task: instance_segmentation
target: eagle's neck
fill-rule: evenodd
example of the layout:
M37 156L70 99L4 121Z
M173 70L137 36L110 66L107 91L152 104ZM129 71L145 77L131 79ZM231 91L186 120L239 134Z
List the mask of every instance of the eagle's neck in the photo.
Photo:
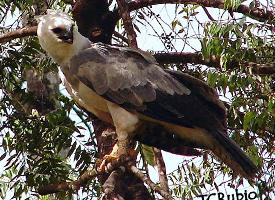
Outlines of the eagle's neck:
M88 48L91 44L90 40L87 38L83 36L78 32L77 31L74 35L74 39L73 44L70 45L67 49L63 49L63 53L65 50L66 55L61 55L59 58L55 59L58 64L62 66L63 65L67 64L73 56L78 54L81 50ZM60 60L57 60L58 59Z

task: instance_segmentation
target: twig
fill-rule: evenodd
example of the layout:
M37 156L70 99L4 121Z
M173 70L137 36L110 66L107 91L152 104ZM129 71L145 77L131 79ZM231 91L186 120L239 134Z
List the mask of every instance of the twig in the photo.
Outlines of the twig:
M205 6L202 6L203 9L208 18L212 21L216 21L215 20L211 15Z
M118 32L116 31L113 32L113 33L115 37L119 38L120 39L124 42L128 44L129 44L128 41L128 39L126 38Z
M152 182L148 176L147 176L143 173L136 167L132 165L130 166L128 166L128 170L129 170L139 178L145 183L154 191L158 193L164 198L167 200L172 200L169 193L168 193Z
M26 27L19 29L17 29L13 31L5 33L1 35L0 36L0 43L8 42L8 41L18 38L20 38L28 36L32 36L36 35L37 27L38 26L34 26L30 27Z
M168 180L167 178L165 162L164 163L163 157L161 152L162 151L156 148L153 148L153 150L155 157L156 165L158 170L160 186L165 192L169 194ZM171 195L170 198L171 199L172 199Z
M125 0L117 0L117 2L119 9L120 17L121 15L124 24L128 39L129 46L135 48L137 48L136 34L133 27L132 20L130 14L130 12L128 10L128 6Z
M3 20L6 18L12 4L9 4L6 8L4 13L3 14L3 15L0 20L0 24L2 24Z

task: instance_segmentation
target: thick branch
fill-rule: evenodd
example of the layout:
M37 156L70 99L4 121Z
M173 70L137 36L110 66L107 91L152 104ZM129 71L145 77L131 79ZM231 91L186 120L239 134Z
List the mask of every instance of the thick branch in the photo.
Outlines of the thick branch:
M125 170L122 169L122 167L112 171L107 179L103 185L103 190L106 196L104 197L107 199L120 199L125 198L125 190L126 186L123 181L117 181L123 179L125 175Z
M133 27L132 20L130 14L128 10L128 6L125 0L117 0L117 1L119 8L120 15L122 18L126 32L127 32L128 42L130 46L130 47L137 48L136 34Z
M213 56L207 59L203 58L202 54L198 53L182 52L171 52L167 53L158 53L154 54L154 56L159 63L162 64L172 64L170 63L179 64L185 64L189 63L196 64L201 64L219 69L221 69L220 62L220 58L216 56ZM232 61L227 64L227 69L235 69L240 67L243 68L251 68L253 73L258 74L264 75L268 75L275 74L275 65L273 64L259 64L251 62L242 62Z
M100 172L94 169L92 170L88 170L81 175L76 181L67 182L63 182L54 184L50 184L39 188L37 192L41 195L44 195L51 194L63 191L73 191L81 189L79 188L85 186L86 186L88 182L96 177L96 176L106 174L105 172ZM117 160L110 165L108 171L112 171L119 168L119 166L125 165L130 172L134 174L134 175L145 183L154 191L158 193L168 200L171 200L170 196L171 195L158 186L151 181L149 177L142 173L139 169L132 165L130 161L124 160ZM108 187L108 181L105 186L105 189L109 190L110 188L110 184ZM146 199L151 199L151 197L147 196ZM107 193L111 192L112 194L112 191L104 191ZM113 182L113 180L111 180L111 185ZM113 177L110 178L113 179Z
M0 43L8 42L8 41L18 38L20 38L28 36L32 36L36 35L37 27L38 26L34 26L30 27L26 27L12 31L5 33L1 35L0 36Z
M159 4L175 3L190 4L195 4L207 7L217 8L224 9L224 4L222 0L141 0L137 1L131 1L129 4L129 11L131 11L136 10L141 8ZM241 5L236 9L232 11L237 12L238 12L250 17L259 21L264 22L274 23L275 13L275 12L268 10L267 10L260 8L254 7L256 8L249 8L249 7L245 5ZM233 10L228 10L231 11Z

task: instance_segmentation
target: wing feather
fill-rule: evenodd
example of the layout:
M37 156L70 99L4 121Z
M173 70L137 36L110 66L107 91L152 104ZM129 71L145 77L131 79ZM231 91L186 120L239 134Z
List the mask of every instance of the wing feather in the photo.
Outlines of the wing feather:
M69 65L70 73L74 75L87 86L94 90L97 94L101 95L118 104L127 104L127 107L137 109L144 108L144 103L156 101L157 91L161 91L166 94L172 95L177 94L181 95L186 94L186 95L190 94L190 90L171 76L158 66L152 56L151 57L142 52L128 48L114 47L102 44L96 44L84 50L72 58Z
M143 52L127 48L109 46L102 44L94 44L73 57L69 64L70 74L101 96L110 101L115 103L128 110L133 110L150 118L172 124L195 129L190 129L190 138L194 137L192 130L199 128L203 129L208 136L209 141L203 141L197 140L198 144L196 142L188 144L188 135L186 138L187 146L196 147L207 147L207 143L212 143L208 147L225 162L235 170L246 176L252 175L258 170L255 166L246 156L238 146L230 139L226 133L226 111L224 106L219 99L217 93L203 82L188 75L170 70L163 70L152 57ZM170 140L170 146L163 140L164 144L150 140L154 145L169 149L173 146L178 150L182 152L179 147L184 144L185 140L178 140L179 135L167 134L164 136ZM141 141L146 141L148 137L137 135ZM152 143L146 142L150 145Z
M70 64L71 74L73 74L86 85L92 89L98 94L111 101L118 104L127 109L135 110L143 114L156 119L189 127L195 126L209 130L213 128L217 128L223 132L221 129L225 129L225 110L216 105L219 101L215 92L202 82L181 73L164 70L157 64L153 57L141 51L127 48L117 47L97 43L86 49L72 58ZM216 110L219 110L218 115Z

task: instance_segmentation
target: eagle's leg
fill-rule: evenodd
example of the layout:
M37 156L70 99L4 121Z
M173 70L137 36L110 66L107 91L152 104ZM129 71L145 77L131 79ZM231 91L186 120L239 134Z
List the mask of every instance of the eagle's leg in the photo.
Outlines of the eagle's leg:
M139 121L138 117L134 114L129 112L117 105L109 102L107 103L109 111L112 117L113 123L116 129L117 137L118 140L112 151L109 155L105 155L101 164L99 168L99 170L103 170L106 166L106 164L114 160L118 159L122 156L132 156L130 157L136 156L136 153L129 149L129 144L132 137L132 135L136 128L138 127Z

